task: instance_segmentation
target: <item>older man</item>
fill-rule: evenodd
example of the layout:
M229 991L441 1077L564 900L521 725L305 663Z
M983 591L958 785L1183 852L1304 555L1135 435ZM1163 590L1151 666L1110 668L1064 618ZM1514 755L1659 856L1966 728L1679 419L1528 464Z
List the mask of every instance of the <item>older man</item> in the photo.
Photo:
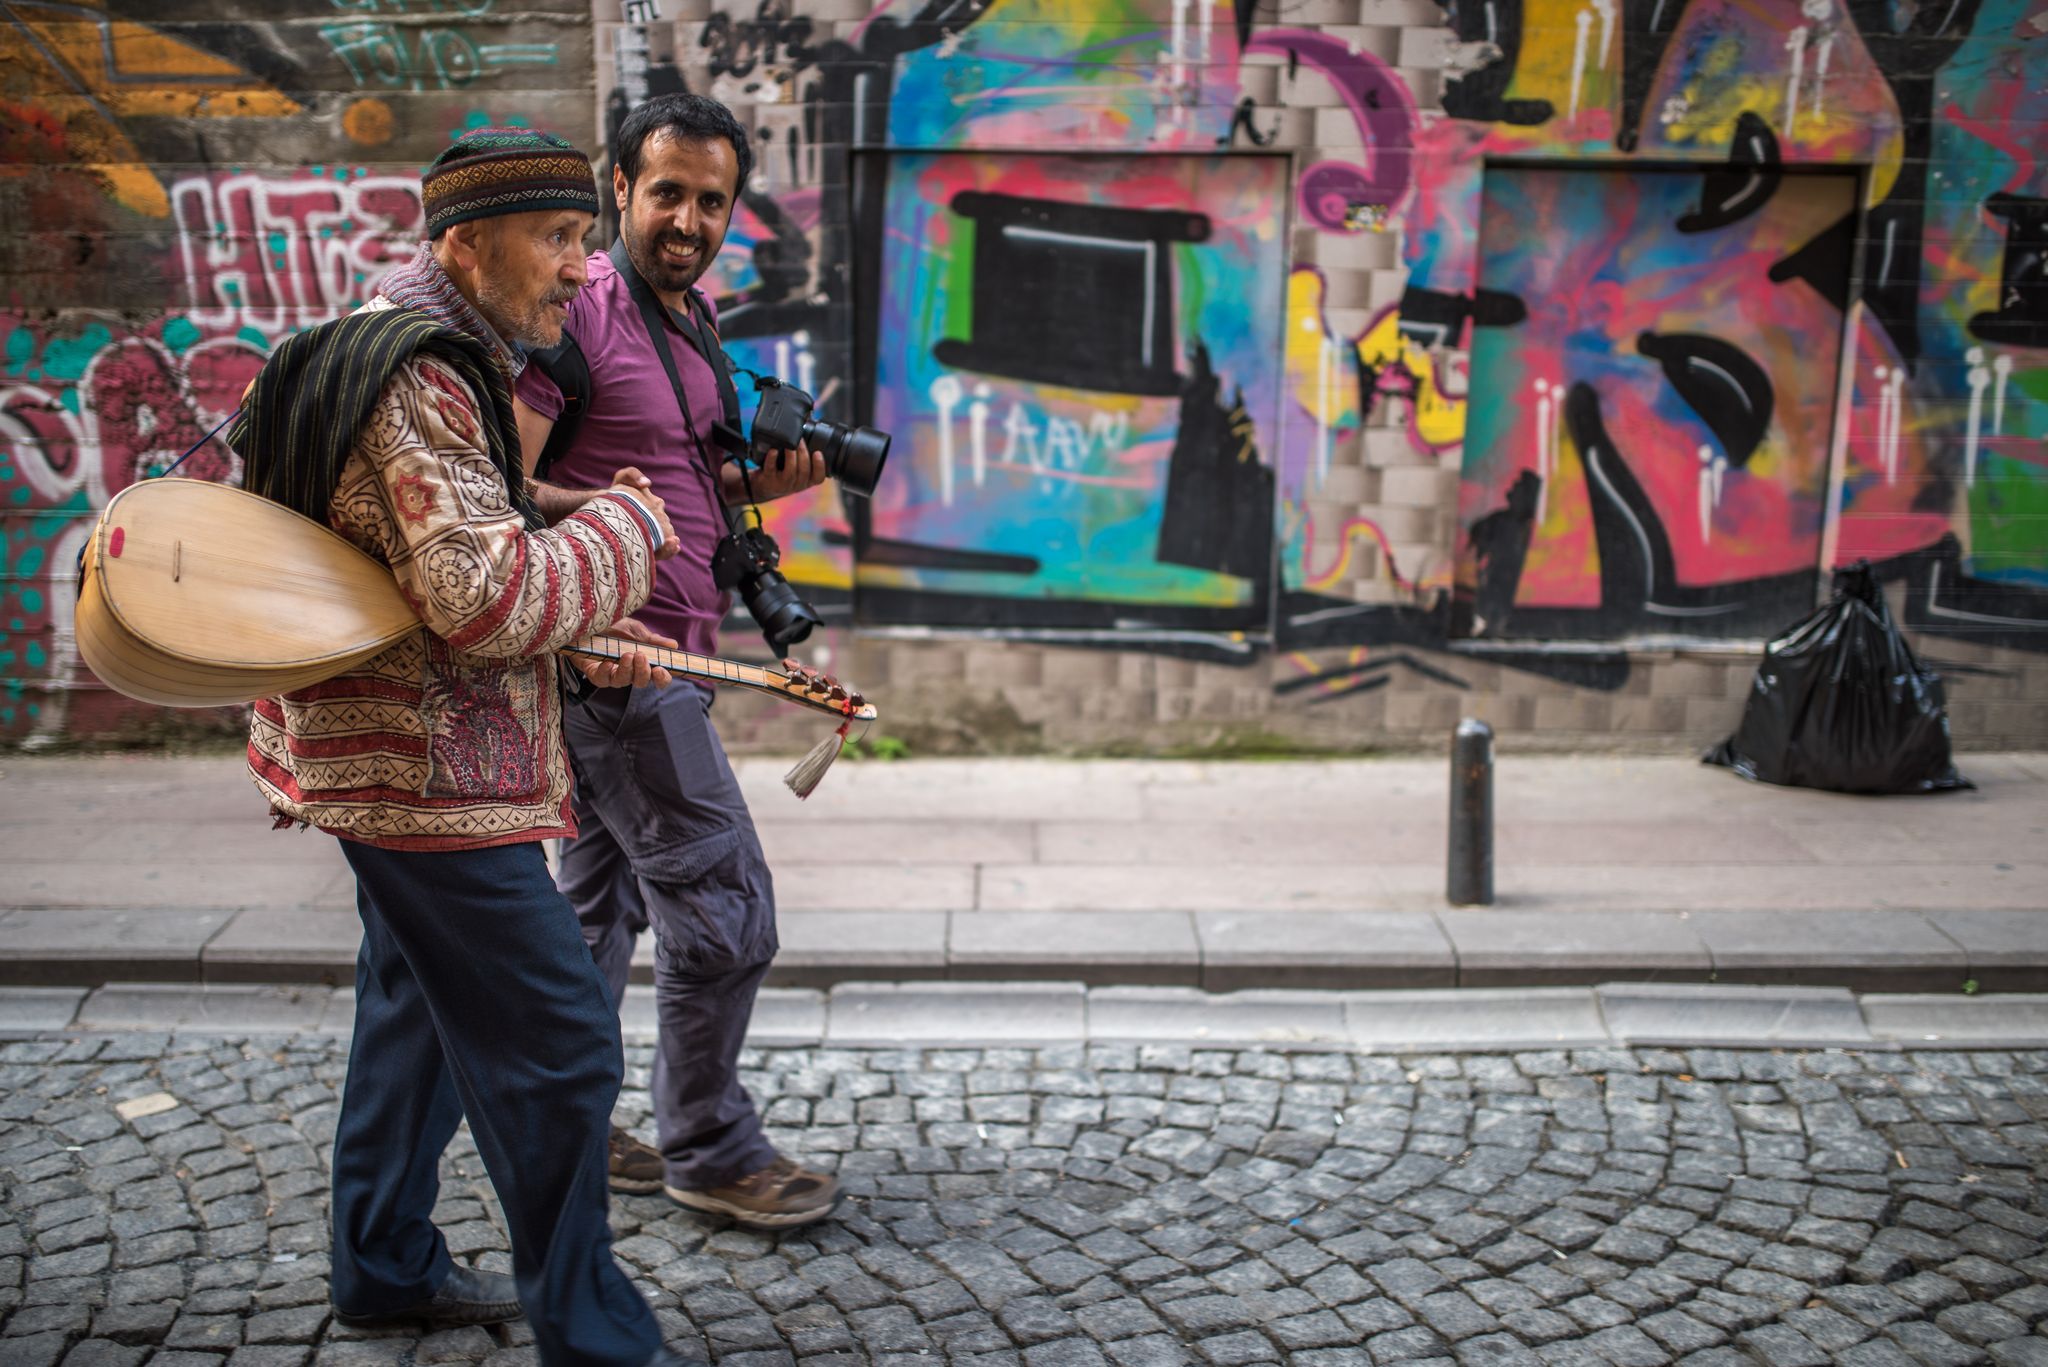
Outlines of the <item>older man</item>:
M545 866L541 841L574 833L555 652L581 635L609 628L648 597L654 556L677 543L658 498L625 486L602 493L548 528L527 499L510 392L523 362L513 344L550 345L586 276L583 240L598 207L590 163L568 143L527 129L486 129L464 136L434 162L421 182L430 240L358 313L286 341L256 381L230 442L245 458L248 486L328 525L388 567L422 621L416 633L339 678L255 705L248 761L280 824L309 823L337 836L356 877L364 938L358 959L354 1040L335 1141L331 1203L334 1313L343 1323L481 1324L528 1314L543 1363L590 1367L672 1363L649 1307L612 1260L606 1217L606 1127L623 1076L620 1036L608 990ZM432 1219L440 1153L465 1115L502 1205L512 1245L512 1278L455 1264ZM667 682L637 659L602 681Z

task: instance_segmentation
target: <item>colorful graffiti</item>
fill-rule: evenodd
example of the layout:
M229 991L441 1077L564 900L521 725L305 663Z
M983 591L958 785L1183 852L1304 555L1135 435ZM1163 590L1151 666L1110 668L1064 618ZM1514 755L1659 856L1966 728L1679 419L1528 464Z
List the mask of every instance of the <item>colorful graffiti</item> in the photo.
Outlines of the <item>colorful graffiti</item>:
M179 473L232 481L239 464L222 444L205 438L235 407L276 341L292 330L338 316L368 297L381 275L416 246L422 214L417 182L320 166L298 176L212 175L173 180L168 191L178 234L175 267L191 307L140 328L118 314L74 311L55 318L0 310L0 545L0 671L10 689L0 700L0 734L55 735L78 720L70 715L79 668L70 636L70 569L94 511L131 482L164 471L190 448L199 447Z
M2029 636L2044 572L2038 364L2048 227L2039 168L2019 131L2042 123L2042 57L2017 0L1900 12L1842 0L1702 0L1654 6L1575 0L1451 4L1435 53L1445 77L1441 115L1418 108L1386 45L1306 28L1266 28L1257 6L1150 0L1080 7L1026 0L948 6L941 18L883 7L840 41L782 0L717 14L666 77L752 106L767 168L751 200L774 260L803 266L772 286L739 260L734 298L755 307L737 326L756 357L799 355L857 416L906 425L914 457L874 509L826 496L772 517L808 583L858 597L861 620L1023 625L1098 620L1088 605L1106 597L1171 606L1187 588L1138 587L1170 560L1135 542L1106 562L1086 520L1047 519L1043 474L1148 420L1155 448L1177 431L1166 402L1201 375L1096 362L1079 383L1052 374L1066 357L1095 357L1127 319L1074 335L1018 328L1010 357L945 331L993 307L1037 316L1056 291L1020 257L977 291L955 246L985 236L978 212L936 212L903 189L949 153L1017 148L1143 156L1291 148L1295 223L1277 348L1211 365L1274 407L1247 404L1241 442L1268 472L1276 574L1257 591L1280 645L1464 635L1609 641L1654 636L1757 636L1797 613L1833 565L1867 557L1915 580L1919 625L1978 623L1986 610ZM1212 213L1237 191L1218 186L1115 202L1119 209ZM1531 195L1540 178L1502 161L1585 168L1577 197ZM1073 413L1012 401L988 377L1068 391ZM1032 472L1020 496L988 501L991 462L1015 456ZM1397 302L1362 290L1361 262L1407 273ZM850 183L853 223L839 224L813 186ZM1154 462L1151 506L1190 507ZM1283 118L1298 101L1318 108L1312 136ZM1242 518L1243 483L1205 490ZM857 172L844 154L853 147L890 149ZM1454 501L1434 474L1463 470Z
M0 701L0 732L28 737L61 735L69 720L79 668L70 632L74 565L95 511L134 480L164 471L232 411L267 356L267 345L235 332L213 335L184 318L133 331L116 318L73 317L54 330L34 319L0 314L0 488L5 498L0 521L0 673L7 680ZM199 478L237 479L238 461L215 441L202 446L180 471Z
M2048 118L2048 31L2035 0L1667 0L1452 0L1425 21L1324 28L1248 0L888 0L844 25L797 0L719 0L687 22L652 0L624 0L596 47L605 131L647 94L698 88L733 103L757 134L759 161L712 279L735 358L816 393L821 414L895 432L890 472L872 504L826 488L768 509L789 573L835 622L980 628L1245 659L1328 646L1350 656L1300 689L1327 698L1459 639L1531 669L1562 639L1575 681L1612 687L1644 637L1756 636L1798 613L1836 565L1868 558L1906 585L1909 624L2037 649L2048 641L2048 174L2036 147ZM219 393L284 334L350 308L418 229L407 160L467 122L524 116L481 95L523 74L559 86L590 22L581 0L290 0L292 35L227 23L166 32L120 0L0 0L4 201L33 224L63 224L0 307L0 526L7 540L1 679L49 675L61 530L218 411ZM49 295L59 258L140 226L155 234L150 297L100 313ZM188 155L240 121L267 131L286 118L384 160L345 171ZM24 725L0 698L0 735Z
M346 167L320 167L295 177L250 174L208 175L172 181L170 193L178 233L179 259L193 324L206 329L246 329L269 339L340 316L372 292L376 280L418 248L424 219L417 177L359 174Z
M299 104L237 64L148 25L109 15L107 0L0 0L0 70L10 74L0 100L0 122L7 154L0 156L0 176L52 170L82 174L96 180L112 202L137 214L163 219L170 211L164 187L130 136L124 121L142 117L190 119L281 118L301 112Z
M320 25L320 35L358 88L418 91L463 89L483 79L517 67L554 67L560 59L560 43L478 41L460 22L489 18L497 0L330 0L336 10L364 14L390 14L394 19L347 19ZM430 21L422 25L402 22L415 17Z
M1505 400L1476 414L1465 444L1457 630L1524 635L1760 634L1810 596L1822 570L1864 558L1909 581L1908 622L2015 644L2048 646L2048 467L2043 389L2042 176L2028 144L2047 113L2048 48L2028 40L2023 4L1967 4L1907 13L1872 4L1693 2L1644 12L1577 7L1569 25L1520 5L1486 7L1499 58L1446 87L1447 120L1429 130L1402 324L1419 336L1469 300L1473 380ZM1590 161L1611 169L1582 177L1603 187L1570 223L1528 219L1530 171L1480 164L1498 157ZM1815 182L1788 167L1866 168L1860 205L1810 206ZM1672 159L1718 161L1684 194L1654 169ZM1788 212L1800 215L1799 235L1755 239ZM1609 466L1611 496L1574 494L1601 481L1588 452ZM1562 272L1534 282L1530 266L1558 250ZM1481 14L1459 9L1459 37L1481 38ZM1719 293L1714 319L1699 320L1700 290ZM1560 346L1591 379L1557 373ZM1757 411L1760 395L1780 399L1775 415ZM1765 419L1753 445L1743 417ZM1578 47L1595 28L1610 41ZM1784 407L1788 379L1802 407Z
M857 578L860 586L991 599L1100 603L1109 611L1207 608L1208 625L1255 626L1263 621L1272 554L1270 472L1259 459L1255 432L1272 429L1277 406L1271 359L1278 349L1284 272L1279 207L1284 201L1284 165L1271 158L1150 158L1139 171L1091 160L944 153L891 160L879 328L898 343L876 358L874 422L897 435L892 475L876 499ZM1017 600L1005 616L1028 623L1034 614Z
M94 514L116 491L200 447L180 472L234 479L234 458L204 437L228 413L279 338L359 305L384 271L416 246L422 221L413 149L431 156L458 123L519 121L517 111L434 104L423 122L411 92L512 86L517 69L555 63L564 13L587 27L587 10L572 0L539 0L508 14L493 0L286 0L275 17L307 20L303 25L165 23L164 7L119 0L0 0L0 201L8 225L6 294L0 298L0 737L34 741L123 730L143 712L91 685L71 646L72 565ZM377 168L329 163L352 147L383 147L401 163Z
M1488 173L1482 210L1480 279L1523 304L1521 323L1475 330L1471 382L1496 398L1474 414L1465 437L1461 522L1484 531L1468 538L1464 576L1474 589L1473 635L1581 638L1627 632L1660 617L1671 631L1743 636L1765 634L1815 598L1838 371L1840 309L1850 267L1844 241L1824 260L1814 248L1851 209L1855 180L1847 175L1788 176L1756 211L1728 225L1702 223L1700 173L1516 168ZM1807 254L1804 277L1768 284L1777 262Z

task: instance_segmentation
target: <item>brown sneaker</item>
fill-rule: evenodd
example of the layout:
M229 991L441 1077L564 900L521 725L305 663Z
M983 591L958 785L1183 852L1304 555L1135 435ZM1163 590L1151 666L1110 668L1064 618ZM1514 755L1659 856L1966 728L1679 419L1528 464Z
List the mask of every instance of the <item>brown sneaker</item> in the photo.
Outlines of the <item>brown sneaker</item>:
M608 1185L612 1191L624 1193L652 1193L662 1188L664 1176L664 1161L659 1151L620 1127L611 1128L608 1149Z
M827 1174L805 1170L790 1158L780 1157L768 1167L725 1186L693 1191L665 1185L666 1195L681 1205L730 1217L743 1226L767 1229L790 1228L814 1223L830 1216L841 1198L837 1181Z

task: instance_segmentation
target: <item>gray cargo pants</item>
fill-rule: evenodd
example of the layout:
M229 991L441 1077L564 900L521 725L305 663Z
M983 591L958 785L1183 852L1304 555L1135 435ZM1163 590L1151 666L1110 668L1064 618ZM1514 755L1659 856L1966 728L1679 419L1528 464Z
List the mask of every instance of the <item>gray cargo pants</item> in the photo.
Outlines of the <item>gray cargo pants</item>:
M772 882L748 809L708 714L711 698L704 689L680 681L668 688L604 689L565 710L566 731L577 774L574 811L580 833L563 846L558 878L616 1003L622 1001L637 934L650 926L655 930L658 1043L651 1088L668 1185L688 1190L720 1186L769 1165L777 1156L738 1077L737 1061L756 995L778 946Z

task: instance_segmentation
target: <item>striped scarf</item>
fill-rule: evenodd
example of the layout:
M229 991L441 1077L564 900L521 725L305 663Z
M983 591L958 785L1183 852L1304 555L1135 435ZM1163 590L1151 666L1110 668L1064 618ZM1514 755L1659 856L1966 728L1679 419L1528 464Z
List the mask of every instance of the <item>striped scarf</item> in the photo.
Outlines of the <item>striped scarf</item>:
M526 492L510 386L518 364L434 262L433 269L469 316L450 308L438 289L407 289L400 308L361 311L286 338L266 362L225 440L244 459L244 487L325 525L330 501L355 444L356 435L395 369L417 354L430 355L452 366L475 394L488 396L491 419L484 424L490 456L530 529L545 525ZM418 258L402 271L418 276Z
M412 260L383 277L377 292L400 307L423 313L467 335L485 347L504 374L508 384L516 382L525 363L523 354L511 350L445 271L433 253L431 243L422 243Z

